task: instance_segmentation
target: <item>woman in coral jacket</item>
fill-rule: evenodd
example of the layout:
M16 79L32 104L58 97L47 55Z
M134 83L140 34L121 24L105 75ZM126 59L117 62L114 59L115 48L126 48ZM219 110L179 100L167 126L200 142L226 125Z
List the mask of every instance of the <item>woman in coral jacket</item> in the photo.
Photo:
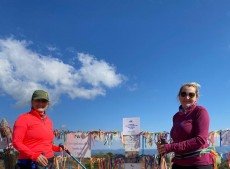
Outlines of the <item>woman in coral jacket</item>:
M170 133L173 142L169 144L162 145L158 143L157 146L158 152L162 155L166 153L174 152L176 154L172 160L173 164L172 169L213 169L214 165L213 166L214 161L212 156L210 152L206 149L209 147L208 140L209 125L210 121L209 115L207 111L204 107L197 105L196 102L199 96L199 90L200 84L193 82L191 83L186 83L182 85L179 91L178 96L179 100L181 104L179 107L179 111L173 116L173 126Z
M28 112L20 115L15 122L13 132L13 145L16 150L18 150L19 154L17 163L16 168L21 169L46 169L46 168L50 169L54 169L53 159L54 155L54 151L58 152L62 151L61 147L53 144L54 137L52 125L52 121L50 119L46 114L46 111L49 105L49 97L47 92L42 90L36 90L33 94L31 100L31 110Z

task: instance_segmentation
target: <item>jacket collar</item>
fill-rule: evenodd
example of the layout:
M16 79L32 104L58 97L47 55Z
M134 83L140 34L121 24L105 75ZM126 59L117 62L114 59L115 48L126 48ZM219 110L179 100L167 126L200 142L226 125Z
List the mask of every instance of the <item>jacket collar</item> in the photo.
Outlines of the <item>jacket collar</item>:
M28 112L40 119L46 119L48 117L46 115L42 116L40 115L39 111L35 110L36 109L31 108L31 110L32 111Z
M197 105L196 101L195 103L187 108L186 109L182 107L182 105L179 106L179 110L180 114L182 113L187 114L187 113L192 111L193 110L194 110Z

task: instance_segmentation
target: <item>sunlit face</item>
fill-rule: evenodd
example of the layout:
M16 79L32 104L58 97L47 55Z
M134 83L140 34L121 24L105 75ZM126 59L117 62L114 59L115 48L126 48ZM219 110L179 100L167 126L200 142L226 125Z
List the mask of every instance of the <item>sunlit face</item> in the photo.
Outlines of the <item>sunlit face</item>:
M32 108L35 110L39 111L39 112L41 115L45 113L45 112L48 107L49 103L47 100L43 99L39 99L35 100L32 100L31 104L32 102Z
M196 88L195 88L192 86L184 86L181 91L179 95L179 99L181 104L183 108L187 108L192 105L197 101Z

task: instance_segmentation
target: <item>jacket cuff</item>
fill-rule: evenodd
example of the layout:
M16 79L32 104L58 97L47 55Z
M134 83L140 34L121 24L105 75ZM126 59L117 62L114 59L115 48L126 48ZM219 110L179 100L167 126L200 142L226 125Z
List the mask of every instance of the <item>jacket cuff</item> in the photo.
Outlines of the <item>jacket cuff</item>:
M33 154L31 157L32 161L36 161L37 159L40 155L41 154Z
M165 149L166 153L168 153L172 151L171 148L171 144L164 144Z
M61 147L60 146L52 145L52 150L56 152L61 152Z

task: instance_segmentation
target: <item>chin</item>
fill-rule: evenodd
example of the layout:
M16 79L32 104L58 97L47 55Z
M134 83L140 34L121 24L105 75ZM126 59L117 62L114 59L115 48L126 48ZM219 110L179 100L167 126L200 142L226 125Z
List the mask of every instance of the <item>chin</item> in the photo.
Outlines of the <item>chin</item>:
M185 107L183 108L187 108L193 105L191 104L187 104L183 106Z
M38 109L36 110L43 114L45 111L44 109Z

